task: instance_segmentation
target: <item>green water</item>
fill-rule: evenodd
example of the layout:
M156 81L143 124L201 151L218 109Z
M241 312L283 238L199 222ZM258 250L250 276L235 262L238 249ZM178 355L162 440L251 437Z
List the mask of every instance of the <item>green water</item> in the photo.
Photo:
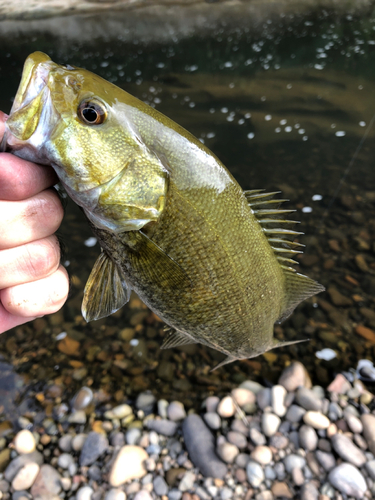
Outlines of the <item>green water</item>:
M86 326L78 319L83 287L99 251L98 245L87 247L91 234L80 212L70 201L67 206L65 220L59 232L66 248L64 260L73 279L71 297L60 315L37 328L32 325L4 334L0 339L0 356L25 374L33 384L71 374L70 362L54 347L56 335L65 330L82 343L84 353L80 358L87 370L85 377L69 386L71 391L89 381L94 388L112 393L126 385L126 394L149 388L160 395L182 399L190 406L194 404L191 392L198 391L202 397L210 392L224 392L234 383L248 377L274 382L287 361L301 359L317 383L326 383L335 372L355 367L359 359L374 357L374 344L354 332L358 324L375 329L374 321L365 310L374 309L375 279L375 179L373 161L375 127L371 126L375 111L375 18L367 13L359 17L319 11L305 15L271 17L259 25L237 30L220 27L209 37L193 37L162 45L124 42L121 38L94 39L88 44L64 44L50 36L3 40L0 53L1 109L7 112L17 88L24 60L34 50L45 51L55 61L84 67L115 83L169 116L201 139L225 163L244 189L282 190L301 223L298 229L306 234L299 240L307 246L299 270L329 287L334 287L352 301L345 306L335 305L331 294L325 293L301 305L290 319L277 328L277 334L289 339L310 337L311 341L256 358L254 365L244 362L228 365L217 372L208 373L222 356L204 347L160 352L162 324L158 323L138 304L98 323ZM141 320L132 344L123 345L117 334L139 311ZM332 361L319 360L315 354L324 348L331 348L337 355ZM111 363L117 354L123 354L130 367L121 369ZM45 345L48 351L22 359L27 341L31 352ZM95 348L107 353L100 359L94 356ZM364 259L367 269L360 269L357 259ZM15 343L18 353L10 348Z

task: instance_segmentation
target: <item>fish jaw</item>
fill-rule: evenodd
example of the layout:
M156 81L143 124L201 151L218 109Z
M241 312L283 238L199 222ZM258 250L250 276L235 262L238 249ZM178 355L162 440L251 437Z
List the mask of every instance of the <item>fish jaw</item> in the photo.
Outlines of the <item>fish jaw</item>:
M5 124L5 129L1 147L2 151L9 151L23 159L44 164L52 163L45 152L50 137L60 118L58 113L53 105L48 85L48 79L51 68L54 64L47 55L37 52L28 57L25 63L20 84L8 119Z

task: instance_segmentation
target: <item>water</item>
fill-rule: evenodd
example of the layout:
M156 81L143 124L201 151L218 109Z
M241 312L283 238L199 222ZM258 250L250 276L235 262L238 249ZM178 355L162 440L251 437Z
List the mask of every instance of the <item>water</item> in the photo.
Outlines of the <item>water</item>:
M359 359L373 357L375 350L371 334L367 339L355 332L358 324L374 330L375 252L373 237L375 226L375 179L373 161L375 127L370 127L375 111L375 18L370 15L341 15L321 10L307 14L275 16L241 29L216 28L210 36L179 39L175 42L143 44L136 39L130 42L120 37L65 44L51 36L16 37L3 43L0 58L1 93L0 108L8 112L19 81L24 60L32 50L46 51L54 61L84 67L97 73L160 110L193 133L219 157L245 189L281 190L296 210L295 219L302 221L298 229L307 234L299 239L307 247L299 270L325 285L329 291L303 303L289 320L276 327L276 336L293 339L310 337L311 341L268 353L253 360L233 363L211 374L209 370L221 359L222 355L199 345L160 352L164 326L135 298L121 311L109 318L86 325L79 314L83 288L99 250L79 210L69 201L67 205L65 220L59 232L65 246L64 260L72 279L70 300L60 313L2 335L0 342L0 357L24 377L28 397L35 398L45 383L50 386L62 385L68 397L81 385L92 386L98 400L105 402L133 396L141 390L150 389L159 396L178 399L193 407L209 393L224 393L235 383L249 377L274 382L287 361L299 359L306 365L316 383L327 384L334 373L356 366ZM57 348L63 330L81 344L77 356L67 356ZM330 350L326 356L320 354L324 349Z

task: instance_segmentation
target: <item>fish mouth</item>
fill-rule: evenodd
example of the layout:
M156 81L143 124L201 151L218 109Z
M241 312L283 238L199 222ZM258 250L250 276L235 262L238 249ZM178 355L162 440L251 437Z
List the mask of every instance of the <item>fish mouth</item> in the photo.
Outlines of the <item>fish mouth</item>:
M25 62L20 84L11 109L10 114L5 124L4 135L0 147L0 152L9 151L28 160L44 163L40 150L46 139L47 131L52 129L51 125L56 123L58 114L52 103L48 82L51 71L55 65L47 55L40 52L36 52L28 57Z

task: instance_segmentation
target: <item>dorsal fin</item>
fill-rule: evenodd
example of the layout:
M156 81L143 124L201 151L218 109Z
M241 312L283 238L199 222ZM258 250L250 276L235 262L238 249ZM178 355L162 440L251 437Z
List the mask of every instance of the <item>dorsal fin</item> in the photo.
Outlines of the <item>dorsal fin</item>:
M282 322L290 315L298 304L304 300L312 296L325 290L325 288L320 284L304 275L298 273L293 270L284 270L286 298L282 313L276 322Z
M281 192L271 192L267 193L262 190L243 191L253 213L256 217L264 232L282 268L286 271L295 271L291 266L298 263L290 258L296 254L302 253L300 249L303 245L293 242L292 238L303 233L291 230L288 226L299 222L279 217L296 211L295 210L285 209L280 209L277 205L289 200L273 198Z

